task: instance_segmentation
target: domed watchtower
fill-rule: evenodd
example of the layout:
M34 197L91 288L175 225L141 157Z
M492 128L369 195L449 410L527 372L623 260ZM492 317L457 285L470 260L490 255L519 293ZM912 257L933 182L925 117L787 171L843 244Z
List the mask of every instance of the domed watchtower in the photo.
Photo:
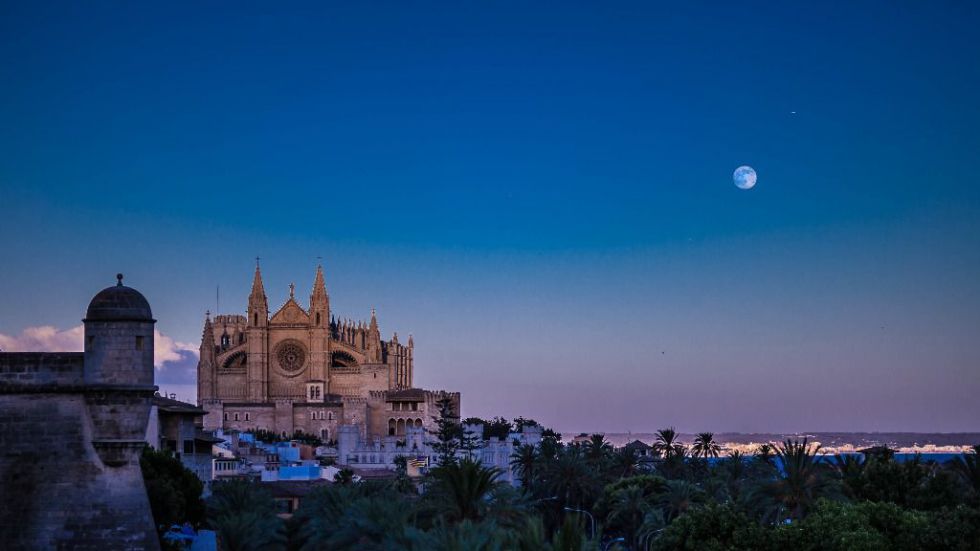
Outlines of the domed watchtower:
M148 302L141 293L122 284L123 274L117 274L117 284L100 291L90 302L84 321L84 381L89 390L86 399L93 424L93 443L105 465L116 466L137 460L139 450L143 447L150 408L150 399L154 391L154 319Z

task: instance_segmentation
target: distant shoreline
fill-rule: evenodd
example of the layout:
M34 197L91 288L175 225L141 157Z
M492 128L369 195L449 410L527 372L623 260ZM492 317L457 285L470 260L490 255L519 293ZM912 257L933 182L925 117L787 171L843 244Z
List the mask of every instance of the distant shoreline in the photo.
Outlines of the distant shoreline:
M980 432L948 433L878 432L811 432L789 433L714 433L714 439L727 453L736 449L746 454L762 443L778 443L790 439L801 440L806 437L810 442L821 444L823 453L847 453L874 446L886 446L900 453L917 453L928 454L961 453L969 450L970 446L980 443ZM618 447L635 440L650 444L656 440L656 432L631 433L625 432L607 432L602 433L611 444ZM679 433L678 440L684 444L691 444L697 435L692 433ZM563 440L568 442L581 433L563 433Z

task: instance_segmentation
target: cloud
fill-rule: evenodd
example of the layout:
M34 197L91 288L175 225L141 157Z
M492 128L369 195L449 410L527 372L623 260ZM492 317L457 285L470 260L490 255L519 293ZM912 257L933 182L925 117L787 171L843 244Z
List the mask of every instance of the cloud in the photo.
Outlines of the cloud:
M6 352L78 352L83 350L84 326L80 325L69 329L61 330L52 326L39 326L26 328L18 335L7 335L0 332L0 349ZM155 329L154 334L154 364L158 371L170 371L172 363L184 370L190 362L196 367L198 352L196 345L177 341Z
M65 330L60 330L52 326L41 326L25 328L20 335L10 336L0 333L0 349L6 352L27 352L31 351L50 352L64 352L83 351L84 326L80 325L71 329Z

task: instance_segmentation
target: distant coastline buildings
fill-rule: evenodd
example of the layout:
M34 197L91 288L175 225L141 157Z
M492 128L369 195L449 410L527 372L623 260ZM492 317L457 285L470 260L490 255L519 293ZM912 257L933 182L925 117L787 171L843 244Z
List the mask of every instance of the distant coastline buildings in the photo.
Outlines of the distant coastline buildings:
M309 302L305 308L296 300L294 286L290 285L289 298L274 312L270 312L260 267L256 264L246 315L230 314L206 315L198 365L198 403L205 412L204 430L270 431L287 437L299 432L327 441L337 441L342 426L355 427L358 437L367 440L389 436L404 437L412 428L431 429L438 400L448 396L459 414L460 393L414 389L414 341L411 335L403 345L396 334L383 341L374 310L369 321L355 321L333 317L322 266L317 267Z

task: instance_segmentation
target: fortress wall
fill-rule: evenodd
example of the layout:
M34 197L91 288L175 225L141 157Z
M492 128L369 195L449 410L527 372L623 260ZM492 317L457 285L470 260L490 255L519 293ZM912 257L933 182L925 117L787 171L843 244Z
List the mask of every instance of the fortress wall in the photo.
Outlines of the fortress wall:
M84 354L80 352L62 353L49 353L28 352L24 353L0 353L0 385L79 385L83 383L83 366Z
M85 394L81 392L38 392L12 393L7 389L0 392L0 506L0 549L71 549L104 551L119 549L158 549L158 544L137 458L119 467L105 467L92 444L93 432ZM0 371L10 372L10 365L25 365L22 358L11 358L8 353L0 356ZM61 365L63 374L72 370L66 366L77 360L53 357L48 365ZM44 381L49 376L45 374L38 378Z

